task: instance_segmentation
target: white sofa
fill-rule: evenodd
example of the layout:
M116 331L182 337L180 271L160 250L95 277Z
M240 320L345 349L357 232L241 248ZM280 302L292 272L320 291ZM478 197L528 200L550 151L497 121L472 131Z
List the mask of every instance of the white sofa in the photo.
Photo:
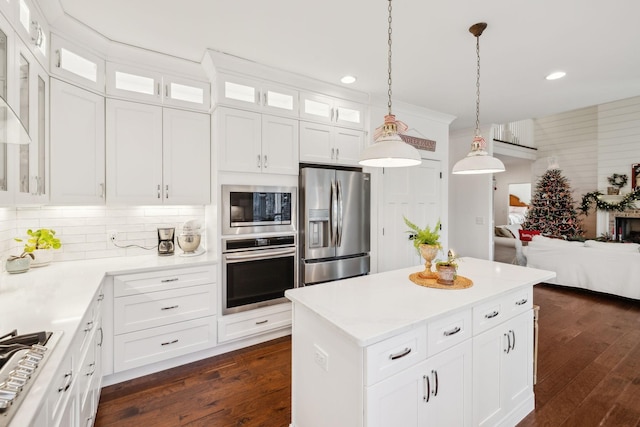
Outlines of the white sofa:
M554 271L558 275L548 283L580 288L636 299L640 299L640 245L635 243L613 243L588 240L584 242L575 242L549 238L541 236L534 236L532 240L524 250L526 257L526 266Z
M511 225L504 225L496 226L494 232L494 261L513 264L525 265L525 261L522 255L522 244L519 238L519 229L521 229L521 224L513 224Z

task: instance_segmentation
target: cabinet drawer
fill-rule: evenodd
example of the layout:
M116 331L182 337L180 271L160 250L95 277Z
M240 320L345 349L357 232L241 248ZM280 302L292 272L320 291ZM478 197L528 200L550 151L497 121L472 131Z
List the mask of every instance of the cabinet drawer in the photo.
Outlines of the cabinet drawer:
M254 335L276 329L286 327L291 325L291 303L283 303L277 305L225 316L218 319L218 332L219 342L223 342Z
M119 372L205 349L215 346L216 339L215 316L177 323L166 326L144 330L116 336L114 340L114 371Z
M467 309L443 317L428 324L427 339L427 355L431 356L438 353L459 343L472 336L472 316L471 309Z
M114 277L114 296L118 297L185 287L205 284L215 282L215 266L202 266L197 267L140 273L125 275L119 275Z
M193 319L214 315L216 311L216 287L212 283L189 287L116 298L114 304L114 331L116 335Z
M71 354L68 354L63 360L52 380L53 386L49 389L47 401L47 405L49 409L49 420L56 420L64 410L67 404L69 397L72 393L71 385L75 377L73 370L73 360Z
M521 313L531 309L533 305L532 302L533 297L532 286L526 288L517 290L509 293L496 299L479 305L473 308L473 319L474 335L481 333Z
M397 373L417 363L426 359L427 351L427 331L426 326L422 326L370 346L365 349L365 364L366 368L365 385L369 386L381 380Z

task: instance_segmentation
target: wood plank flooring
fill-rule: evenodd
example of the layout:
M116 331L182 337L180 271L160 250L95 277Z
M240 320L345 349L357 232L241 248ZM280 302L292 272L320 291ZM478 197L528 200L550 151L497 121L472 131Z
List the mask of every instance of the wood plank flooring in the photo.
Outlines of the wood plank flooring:
M520 427L541 426L558 427L621 426L640 427L640 302L547 285L539 285L534 288L534 302L540 306L539 326L538 382L535 388L537 409L520 423ZM191 426L225 427L229 426L284 427L290 423L291 343L289 336L266 343L112 386L103 389L95 427L153 426L158 427Z

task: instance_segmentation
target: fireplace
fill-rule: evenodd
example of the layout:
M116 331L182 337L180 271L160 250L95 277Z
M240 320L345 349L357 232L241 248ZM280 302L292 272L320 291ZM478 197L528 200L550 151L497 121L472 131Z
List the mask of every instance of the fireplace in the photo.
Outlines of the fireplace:
M616 241L640 243L640 210L628 210L624 212L618 212L610 214L610 226Z

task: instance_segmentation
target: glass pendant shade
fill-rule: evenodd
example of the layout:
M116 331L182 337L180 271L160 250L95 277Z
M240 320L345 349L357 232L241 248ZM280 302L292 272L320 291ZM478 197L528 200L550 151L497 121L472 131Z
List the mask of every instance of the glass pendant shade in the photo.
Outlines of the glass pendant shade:
M359 164L363 166L378 167L406 167L419 165L422 161L418 150L414 147L404 142L396 132L395 134L385 135L373 144L368 147L363 151Z

